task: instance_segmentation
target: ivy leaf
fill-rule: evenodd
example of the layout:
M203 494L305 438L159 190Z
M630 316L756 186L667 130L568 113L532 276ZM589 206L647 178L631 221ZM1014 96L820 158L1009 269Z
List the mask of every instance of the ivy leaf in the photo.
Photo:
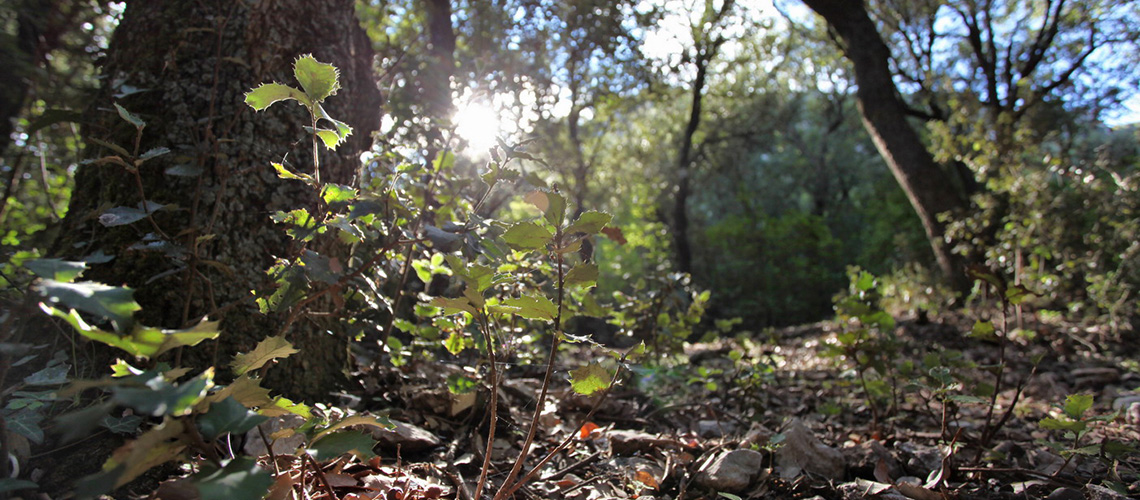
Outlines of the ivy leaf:
M42 278L63 282L71 282L82 274L86 267L86 262L77 262L65 261L61 259L33 259L25 262L24 266L30 271Z
M265 496L267 491L274 481L272 474L259 466L253 458L243 456L229 461L223 468L212 471L203 471L193 476L193 480L201 499L252 500L259 500Z
M504 241L512 248L518 250L526 250L543 248L554 236L549 230L535 222L529 221L524 221L511 226L503 235Z
M586 211L575 222L566 228L564 232L569 234L578 233L595 234L599 232L612 220L613 216L602 212L592 211Z
M251 352L236 355L230 365L237 376L260 368L273 359L284 358L298 352L282 335L263 339Z
M243 434L269 418L251 411L232 397L227 398L212 404L208 412L201 416L197 421L200 431L205 438L212 440L225 434Z
M296 100L307 107L311 107L312 101L306 96L304 92L290 86L276 83L263 84L256 88L245 94L245 103L258 111L264 110L276 102L291 99Z
M338 457L346 453L351 453L359 458L365 459L374 456L372 449L376 444L375 439L361 431L345 431L331 434L308 448L315 454L316 460L323 461Z
M590 363L586 365L570 372L571 378L571 386L574 392L588 396L607 388L611 378L611 374L603 367L597 363Z
M335 94L340 87L338 79L339 75L338 69L331 64L318 62L310 53L299 57L294 63L294 75L303 88L306 95L315 103L319 103L329 96Z
M40 411L24 410L13 414L5 415L4 419L8 430L19 434L35 444L42 444L44 440L44 432L39 424L44 418Z
M586 287L595 286L599 275L599 271L597 265L590 263L584 263L576 266L565 276L564 280L566 285L578 285Z
M92 314L112 321L117 329L125 331L133 322L133 313L142 307L133 300L133 289L122 287L115 287L93 282L67 283L51 280L45 280L34 288L50 302Z
M503 301L504 305L517 309L513 313L528 319L538 319L552 321L557 316L558 310L557 306L547 298L543 296L537 296L526 295L516 298L509 298Z
M130 435L135 433L143 421L142 417L135 415L126 415L120 418L117 418L107 415L100 421L100 425L115 433Z

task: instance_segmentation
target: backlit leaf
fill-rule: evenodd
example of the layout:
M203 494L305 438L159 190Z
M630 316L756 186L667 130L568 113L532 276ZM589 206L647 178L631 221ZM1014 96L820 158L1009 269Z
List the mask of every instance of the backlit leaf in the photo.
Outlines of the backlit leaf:
M252 351L236 355L230 365L237 376L253 370L257 370L273 359L285 358L299 351L282 336L264 338Z
M510 227L503 235L503 240L512 248L518 250L523 250L538 249L543 247L553 238L553 234L549 230L535 222L528 221L524 221Z
M566 228L564 232L569 234L578 233L595 234L599 232L611 221L613 216L602 212L592 211L587 211L580 216L575 222Z
M608 387L612 375L603 367L597 363L590 363L580 368L570 371L571 386L575 393L589 396Z
M319 103L329 96L335 94L339 87L339 72L337 68L330 64L318 62L310 53L298 58L294 63L294 75L303 88L306 95L315 103Z
M263 84L245 94L245 103L258 111L264 110L276 102L291 99L296 100L307 107L311 107L312 102L303 92L290 86L276 83Z
M1063 408L1064 413L1072 419L1081 419L1085 412L1091 408L1094 402L1094 397L1090 394L1071 394L1066 399Z
M133 290L123 287L115 287L93 282L67 283L51 280L45 280L34 288L50 302L92 314L112 321L117 329L125 329L133 323L133 313L142 307L133 300Z
M565 285L578 285L586 287L595 286L599 275L599 271L597 265L590 263L583 263L574 267L565 277Z
M521 297L504 299L503 304L510 307L515 308L514 313L528 319L538 319L552 321L558 315L558 307L549 299L543 296L537 296L525 295Z

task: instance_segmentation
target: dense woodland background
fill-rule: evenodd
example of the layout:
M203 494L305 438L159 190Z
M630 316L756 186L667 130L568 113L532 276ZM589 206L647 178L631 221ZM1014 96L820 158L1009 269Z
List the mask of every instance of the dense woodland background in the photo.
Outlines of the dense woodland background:
M778 451L794 415L857 442L912 443L924 432L942 458L919 492L895 485L908 498L1013 495L975 469L1021 470L1050 490L1090 485L1138 495L1134 442L1140 399L1126 399L1136 387L1140 272L1140 4L1125 0L836 0L722 1L675 0L159 1L9 0L0 10L0 380L5 386L1 449L14 457L0 491L45 487L88 494L144 495L181 463L193 463L190 495L282 498L311 491L344 499L376 491L305 478L306 467L341 475L350 450L364 468L374 441L354 441L348 425L380 425L366 411L422 413L392 393L428 379L464 405L463 428L427 427L464 445L478 460L456 465L454 445L445 458L454 488L407 490L407 498L571 495L523 488L545 435L545 403L630 389L653 403L630 415L642 430L665 433L648 415L701 400L721 401L742 431L768 424L779 439L751 444L775 478L790 469ZM843 491L750 479L751 490L705 481L715 452L747 445L676 440L693 461L686 472L650 479L658 496L843 497ZM240 454L213 445L288 412L305 418L306 453ZM775 395L804 382L782 357L807 345L829 360L822 388L785 411ZM1032 443L1064 461L1048 473L991 453L1004 440ZM895 481L849 460L834 480ZM60 455L77 438L85 449L82 473ZM1041 376L1068 390L1049 399L1031 392ZM1109 382L1081 385L1075 372L1113 369ZM526 399L499 388L519 378L536 382ZM511 451L495 456L493 435L501 418ZM592 431L565 423L566 435ZM730 368L699 365L711 356Z

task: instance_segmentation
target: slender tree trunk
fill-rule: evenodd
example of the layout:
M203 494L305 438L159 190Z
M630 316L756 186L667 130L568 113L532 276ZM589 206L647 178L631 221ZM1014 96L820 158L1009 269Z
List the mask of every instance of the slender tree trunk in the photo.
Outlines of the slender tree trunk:
M923 225L938 265L947 281L960 291L968 285L964 272L962 259L952 253L945 234L945 224L938 219L939 214L964 209L967 203L954 189L950 176L937 164L917 133L907 120L907 112L894 83L889 64L890 53L869 16L862 0L804 0L805 4L825 19L842 40L846 56L853 64L857 89L856 94L864 125L880 153L907 196Z
M290 257L298 248L269 217L276 211L315 206L313 193L298 182L278 178L269 163L282 161L301 171L313 170L311 136L302 128L311 122L303 108L288 101L257 114L243 103L244 92L261 83L273 81L295 85L291 63L306 52L339 68L342 89L324 104L330 115L353 126L354 134L334 152L321 151L321 180L351 184L359 170L359 154L371 145L370 133L379 127L380 97L373 79L371 45L354 17L354 0L130 0L121 24L114 34L103 69L105 86L92 101L91 124L83 135L134 150L136 130L111 108L115 93L139 90L115 101L147 122L137 151L163 147L172 151L147 162L140 169L141 184L123 168L105 164L83 166L77 174L75 192L55 254L75 258L101 251L116 256L110 263L94 266L84 277L134 287L144 324L169 327L186 327L205 315L221 320L222 335L216 343L188 350L182 360L191 367L217 366L223 378L231 355L282 331L283 317L259 314L250 292L272 286L264 271L280 257ZM303 351L268 372L265 385L308 400L324 397L344 380L348 342L334 318L297 321L286 337ZM106 227L99 220L110 206L137 207L143 198L167 206L154 214L154 225L145 219L129 225ZM115 153L105 150L88 154L94 158Z
M707 79L707 68L711 58L702 54L697 57L696 67L697 73L692 86L689 118L682 136L681 148L678 156L677 173L677 189L673 215L675 244L677 255L678 270L685 273L692 273L692 254L688 234L689 219L687 202L690 194L694 141L695 134L700 125L704 86Z
M453 109L450 83L455 71L454 55L456 44L456 37L452 23L452 8L450 0L422 0L426 13L426 29L430 43L428 63L425 69L424 94L428 116L434 121L428 133L428 159L432 159L442 146L442 138L441 127L445 128L451 117Z
M4 153L9 144L14 122L23 108L40 57L39 48L45 25L54 8L54 2L47 0L24 0L14 2L13 7L17 31L14 37L0 33L0 79L0 154Z

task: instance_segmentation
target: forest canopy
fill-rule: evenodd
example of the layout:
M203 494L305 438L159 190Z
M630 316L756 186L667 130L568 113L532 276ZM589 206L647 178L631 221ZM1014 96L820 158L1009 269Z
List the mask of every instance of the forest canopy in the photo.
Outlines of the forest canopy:
M1053 320L1093 333L1065 339L1102 354L1134 343L1140 301L1140 3L1124 0L635 0L449 0L193 1L13 0L0 8L0 382L5 386L0 445L18 467L31 459L15 452L100 434L118 440L81 476L80 495L108 494L170 460L194 462L193 488L204 499L231 473L259 478L243 494L271 487L264 457L219 452L213 442L288 414L304 419L308 450L294 456L302 468L352 452L363 461L377 441L354 426L386 428L388 418L336 412L336 398L360 402L431 363L445 364L448 395L482 420L464 428L480 439L467 498L516 496L546 462L530 455L549 391L563 381L577 397L611 393L626 367L644 381L667 373L720 395L715 376L744 375L736 388L751 395L775 384L773 348L756 348L768 361L742 362L749 349L802 325L827 321L840 378L861 391L870 436L889 435L907 408L906 391L942 409L937 425L941 446L971 446L977 458L940 469L977 467L995 446L1042 360L1028 352L1049 349ZM972 341L1000 346L1000 358L981 361L903 355L895 331L934 319L940 325L964 324ZM508 426L522 444L490 479L501 385L532 367L537 388ZM1093 404L1074 392L1049 430L1073 434L1055 478L1073 461ZM734 353L736 370L679 375L698 344ZM983 408L962 444L950 429L948 413L970 403ZM0 483L0 494L28 485ZM610 353L589 357L586 345Z

